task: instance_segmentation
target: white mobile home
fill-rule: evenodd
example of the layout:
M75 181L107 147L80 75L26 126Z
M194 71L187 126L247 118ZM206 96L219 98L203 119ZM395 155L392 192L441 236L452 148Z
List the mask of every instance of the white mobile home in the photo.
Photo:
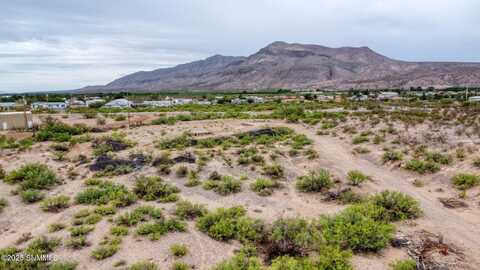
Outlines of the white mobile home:
M63 110L67 109L68 105L67 103L63 102L33 102L31 106L33 110L44 109L59 110Z

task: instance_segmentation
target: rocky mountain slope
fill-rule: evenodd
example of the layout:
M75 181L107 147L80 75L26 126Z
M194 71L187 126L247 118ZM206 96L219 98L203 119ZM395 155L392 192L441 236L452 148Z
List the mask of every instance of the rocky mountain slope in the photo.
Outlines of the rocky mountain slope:
M99 91L141 90L146 91L189 90L255 90L280 88L295 89L306 89L329 88L339 89L362 88L402 88L417 87L480 86L480 63L430 62L410 62L395 60L379 54L366 47L356 48L352 47L332 48L316 45L291 44L283 42L275 42L247 57L237 57L216 55L203 60L176 66L176 67L137 72L118 79L104 86L92 86L81 89L82 92Z

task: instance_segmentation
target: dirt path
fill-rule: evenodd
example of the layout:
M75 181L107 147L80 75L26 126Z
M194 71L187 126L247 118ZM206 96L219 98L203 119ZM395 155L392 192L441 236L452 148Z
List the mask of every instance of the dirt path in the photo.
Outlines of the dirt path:
M368 183L373 190L381 191L387 189L400 191L413 197L419 201L424 212L424 216L417 222L432 232L439 233L445 236L445 239L454 243L464 248L470 262L478 266L480 262L480 215L477 221L467 220L454 210L446 209L438 200L435 195L423 189L419 189L413 186L407 179L414 179L415 175L409 173L398 169L390 170L384 166L376 164L360 157L352 155L350 151L345 145L345 143L336 138L325 136L318 136L313 129L300 125L286 124L297 132L302 133L314 140L315 148L320 153L320 158L319 163L328 164L328 167L337 173L344 175L350 170L360 170L373 178L374 182Z

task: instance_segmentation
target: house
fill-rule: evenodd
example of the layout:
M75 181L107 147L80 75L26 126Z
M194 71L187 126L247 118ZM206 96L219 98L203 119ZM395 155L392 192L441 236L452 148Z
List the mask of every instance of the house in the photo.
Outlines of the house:
M236 98L232 100L231 101L232 104L238 104L236 105L241 104L246 104L248 101L245 99Z
M71 99L69 102L69 106L72 107L78 108L85 107L86 107L86 103L84 101L76 99Z
M86 106L89 107L93 104L102 104L106 102L104 99L98 98L91 98L93 99L89 99L85 101Z
M471 96L473 97L469 97L469 101L472 102L480 102L480 96Z
M317 95L317 100L320 101L330 101L334 100L334 97L333 96L321 95Z
M20 106L20 105L14 102L0 102L0 109L3 110L11 110L18 106Z
M193 100L192 99L180 98L178 99L173 99L172 101L174 105L180 105L189 104L193 102Z
M399 94L396 92L382 92L378 95L377 99L380 100L389 100L394 99L399 97Z
M128 108L132 107L132 102L126 99L116 99L107 103L102 107L107 108Z
M207 100L199 100L195 102L196 104L201 105L210 105L213 103Z
M170 100L160 100L156 101L143 101L142 105L149 107L168 107L173 106L173 102Z
M30 112L2 112L4 113L0 113L0 130L7 130L24 129L28 129L33 127L32 113Z
M66 102L35 102L31 104L32 109L35 110L42 109L59 110L63 110L67 109L68 105Z

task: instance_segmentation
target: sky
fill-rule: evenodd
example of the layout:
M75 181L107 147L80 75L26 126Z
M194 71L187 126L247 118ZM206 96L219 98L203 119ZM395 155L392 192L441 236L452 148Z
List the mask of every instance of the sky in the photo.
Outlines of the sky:
M367 46L376 51L392 58L413 61L455 61L480 62L480 1L475 0L240 0L42 0L0 0L0 92L48 91L77 89L89 85L102 85L127 74L142 70L154 70L205 58L215 54L242 56L250 55L274 41L316 44L333 47L352 46Z

